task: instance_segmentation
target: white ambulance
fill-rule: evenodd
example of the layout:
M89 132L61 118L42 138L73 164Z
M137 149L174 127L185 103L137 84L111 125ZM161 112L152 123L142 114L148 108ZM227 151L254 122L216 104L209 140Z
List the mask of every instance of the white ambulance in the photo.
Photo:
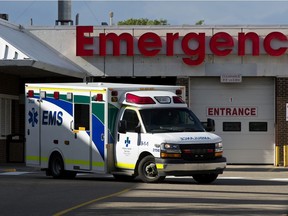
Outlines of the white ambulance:
M226 160L222 155L223 151L222 140L219 136L206 131L213 131L215 121L208 119L205 129L183 100L185 89L179 86L146 85L130 84L101 83L67 83L63 84L26 84L26 160L27 166L39 167L55 178L74 178L77 173L84 172L111 174L118 180L131 180L137 176L144 182L161 182L167 175L180 176L192 176L197 183L210 183L217 179L218 174L222 174L226 166Z

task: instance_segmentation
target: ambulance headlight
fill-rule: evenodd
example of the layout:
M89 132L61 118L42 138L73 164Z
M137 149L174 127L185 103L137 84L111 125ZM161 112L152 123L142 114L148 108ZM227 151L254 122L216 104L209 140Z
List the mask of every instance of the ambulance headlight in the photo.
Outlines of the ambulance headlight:
M222 157L223 151L223 146L222 142L218 142L220 143L216 143L215 146L215 157Z
M181 153L181 152L180 148L178 144L171 144L165 143L161 145L161 150L168 152L170 152Z
M216 143L215 146L215 152L223 152L223 146L222 142L218 142L220 143Z
M165 143L161 144L161 158L181 158L181 153L180 146L178 144L174 144Z

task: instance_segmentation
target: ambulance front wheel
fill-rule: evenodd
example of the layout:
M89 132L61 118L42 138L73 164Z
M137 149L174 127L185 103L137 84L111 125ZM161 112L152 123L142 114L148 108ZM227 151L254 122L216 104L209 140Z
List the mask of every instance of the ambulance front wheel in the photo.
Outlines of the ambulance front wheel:
M165 176L159 176L156 165L155 160L155 158L151 155L146 155L140 162L138 168L138 173L140 178L143 182L150 183L157 183L163 181L165 178Z

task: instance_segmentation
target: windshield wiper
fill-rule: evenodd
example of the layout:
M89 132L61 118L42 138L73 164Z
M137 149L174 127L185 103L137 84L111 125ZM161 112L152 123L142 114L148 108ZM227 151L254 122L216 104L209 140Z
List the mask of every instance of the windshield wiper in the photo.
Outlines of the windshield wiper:
M171 127L160 126L160 129L167 131L176 132L184 132L184 129L183 128Z

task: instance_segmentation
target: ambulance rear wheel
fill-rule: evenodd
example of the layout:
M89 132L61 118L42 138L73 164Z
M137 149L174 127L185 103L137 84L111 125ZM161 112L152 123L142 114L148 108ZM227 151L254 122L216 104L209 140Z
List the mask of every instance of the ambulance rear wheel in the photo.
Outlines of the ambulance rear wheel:
M165 178L165 176L159 176L156 165L155 160L155 158L151 155L146 155L140 162L138 168L138 173L140 178L143 182L150 183L157 183L163 181Z
M57 153L56 153L54 154L53 154L50 160L49 166L50 172L52 177L56 179L63 178L64 178L65 175L64 164L62 157Z

